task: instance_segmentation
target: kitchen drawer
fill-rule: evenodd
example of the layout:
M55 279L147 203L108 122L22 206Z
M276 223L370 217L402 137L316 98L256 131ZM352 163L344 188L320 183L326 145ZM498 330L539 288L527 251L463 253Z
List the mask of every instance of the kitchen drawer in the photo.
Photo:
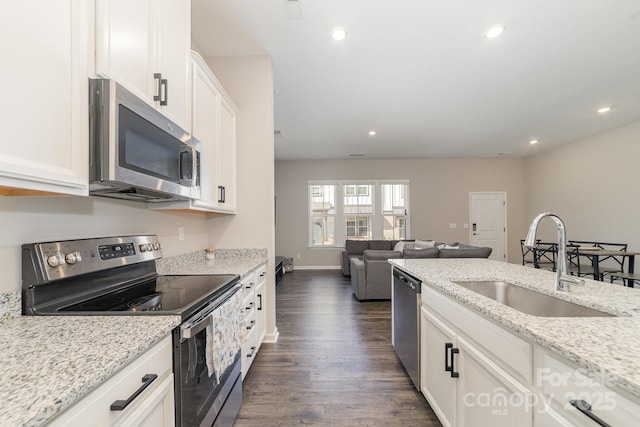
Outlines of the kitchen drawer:
M591 412L605 422L613 426L627 426L638 425L638 414L640 414L640 402L635 402L625 397L619 392L614 390L616 377L606 372L596 373L589 372L585 369L570 365L567 360L562 360L554 354L540 346L536 345L534 357L535 362L534 367L536 385L547 398L551 399L552 405L562 416L571 421L572 425L597 426L597 424L569 403L573 400L582 400L591 405Z
M165 412L164 418L172 421L174 417L173 408L174 403L173 388L172 359L172 345L171 336L168 336L125 367L52 421L51 426L91 427L108 426L119 424L128 425L132 419L143 419L152 412L158 410ZM116 401L129 399L142 386L142 378L149 374L154 374L158 376L123 410L111 410L110 406Z
M256 322L256 316L255 311L248 312L244 319L244 323L246 328L246 333L248 334L252 332L255 328Z
M482 348L484 352L493 357L494 361L500 366L504 366L514 376L527 384L532 384L532 361L533 353L532 344L522 339L498 325L465 307L448 297L426 286L422 286L422 301L425 306L445 319L457 330Z
M254 311L255 310L254 293L250 293L244 297L242 304L243 309L243 313L246 315Z
M256 333L255 328L251 328L253 329L247 331L246 341L242 347L242 351L241 355L242 361L241 365L242 373L243 380L257 352L257 346Z
M252 271L246 276L241 279L241 283L243 284L243 291L246 297L247 296L254 293L253 292L256 284L255 276L256 277L254 272Z

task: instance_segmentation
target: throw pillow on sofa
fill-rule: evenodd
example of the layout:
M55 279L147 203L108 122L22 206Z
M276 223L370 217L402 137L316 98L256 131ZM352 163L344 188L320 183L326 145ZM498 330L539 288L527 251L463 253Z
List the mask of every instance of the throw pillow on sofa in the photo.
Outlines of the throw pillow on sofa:
M438 258L440 250L436 247L430 247L432 248L416 249L404 249L403 253L403 257L407 259L431 258Z
M393 250L402 252L405 248L410 249L414 249L415 245L416 244L412 241L398 241L394 247Z
M416 239L414 243L414 248L416 249L420 249L431 248L437 245L438 244L436 241L432 240L422 240Z

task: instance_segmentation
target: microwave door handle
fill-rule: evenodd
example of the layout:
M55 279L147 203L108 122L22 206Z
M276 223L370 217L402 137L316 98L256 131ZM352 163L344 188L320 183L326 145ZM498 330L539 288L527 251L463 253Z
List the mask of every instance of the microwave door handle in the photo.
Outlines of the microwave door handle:
M185 185L193 186L193 175L195 172L195 162L196 150L195 146L185 144L181 147L180 151L178 163L179 177L179 183ZM184 157L189 153L191 161L189 167L185 167Z

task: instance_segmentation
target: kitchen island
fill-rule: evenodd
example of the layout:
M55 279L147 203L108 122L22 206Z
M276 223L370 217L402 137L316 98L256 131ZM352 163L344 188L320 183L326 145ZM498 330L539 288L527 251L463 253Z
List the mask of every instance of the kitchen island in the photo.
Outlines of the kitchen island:
M636 404L640 401L640 298L640 290L585 279L585 286L571 286L571 292L558 292L554 291L555 273L548 271L490 260L478 259L437 259L431 260L395 259L388 261L394 266L421 280L423 284L422 304L424 317L425 304L430 302L428 298L443 296L446 303L450 301L470 312L480 321L498 325L524 344L519 350L523 352L516 357L512 353L499 355L498 370L505 366L504 360L531 359L531 364L508 372L517 372L513 376L526 385L529 380L527 392L548 392L545 384L540 384L540 369L536 370L539 360L549 360L549 353L574 371L593 378L605 378L608 388ZM503 281L615 315L617 317L541 317L526 314L456 284L452 281ZM434 349L426 347L424 351L441 353L441 349ZM481 341L482 337L476 336L469 339ZM488 349L498 354L500 349Z

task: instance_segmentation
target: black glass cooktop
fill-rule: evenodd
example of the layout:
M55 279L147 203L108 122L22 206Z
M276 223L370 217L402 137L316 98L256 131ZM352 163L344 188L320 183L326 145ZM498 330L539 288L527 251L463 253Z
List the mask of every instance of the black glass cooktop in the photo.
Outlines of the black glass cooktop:
M193 276L160 276L144 282L58 309L58 311L69 314L74 312L88 314L89 312L96 313L113 314L117 312L159 314L174 314L187 315L191 308L226 291L237 281L238 276L230 275L209 275Z

